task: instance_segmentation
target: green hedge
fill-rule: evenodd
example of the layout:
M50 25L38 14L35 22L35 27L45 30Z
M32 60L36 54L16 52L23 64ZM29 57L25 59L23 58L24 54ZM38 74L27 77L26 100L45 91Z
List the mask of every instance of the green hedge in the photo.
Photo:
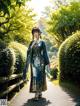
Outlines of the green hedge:
M6 43L0 39L0 52L1 50L6 48Z
M16 50L15 50L16 56L16 62L15 66L16 70L15 73L17 74L18 73L22 73L25 63L25 59L24 56L20 51Z
M13 50L13 49L10 48L6 48L0 51L0 74L1 78L2 76L6 77L4 76L9 76L14 73L15 57L15 54Z
M65 79L67 81L68 80L72 82L80 82L80 32L77 32L70 37L65 40L62 44L59 49L59 66L60 76L60 80L64 81Z
M6 46L6 44L2 41L0 39L0 45L1 43L0 48L0 77L10 76L11 74L16 73L14 74L22 73L25 65L26 59L26 53L27 47L26 46L16 42L12 42L8 44L10 45Z
M26 53L27 47L26 46L21 44L17 42L11 42L9 45L9 47L13 48L15 52L16 58L15 68L15 72L16 74L21 73L22 73L25 65L26 59Z

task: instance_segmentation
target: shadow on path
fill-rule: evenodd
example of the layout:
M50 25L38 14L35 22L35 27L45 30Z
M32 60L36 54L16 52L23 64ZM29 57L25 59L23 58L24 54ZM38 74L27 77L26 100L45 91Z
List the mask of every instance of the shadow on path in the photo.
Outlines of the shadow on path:
M80 89L77 89L77 90L73 88L72 90L72 86L70 89L70 86L66 86L62 84L60 84L60 86L64 92L66 92L69 96L70 94L70 96L76 104L74 105L76 106L80 106Z
M29 100L25 103L24 104L23 106L48 106L48 105L52 103L48 100L45 99L47 98L41 98L40 100L36 101L35 102L34 98L30 99L27 99Z

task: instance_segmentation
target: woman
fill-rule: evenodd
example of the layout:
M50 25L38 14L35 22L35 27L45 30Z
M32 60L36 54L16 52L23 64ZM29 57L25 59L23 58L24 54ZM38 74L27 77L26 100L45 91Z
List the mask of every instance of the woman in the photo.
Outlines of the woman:
M37 100L42 97L42 91L48 90L47 89L46 81L45 66L48 65L50 66L49 56L48 58L45 42L42 40L41 39L41 32L39 28L35 27L32 29L32 33L33 39L30 43L27 51L27 55L26 68L24 69L23 76L25 80L26 76L26 70L28 70L28 66L30 62L31 72L31 77L30 88L30 92L35 93L35 99Z

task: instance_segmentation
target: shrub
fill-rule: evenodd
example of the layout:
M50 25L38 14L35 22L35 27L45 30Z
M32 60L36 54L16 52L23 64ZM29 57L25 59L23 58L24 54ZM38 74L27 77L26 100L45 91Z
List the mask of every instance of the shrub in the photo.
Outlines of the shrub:
M52 77L52 79L57 79L58 77L58 58L56 58L52 60L51 65L51 72L50 73Z
M62 81L67 80L74 82L80 82L80 32L77 32L70 37L65 40L62 44L59 49L59 66L60 74L60 78Z
M0 52L1 50L6 48L6 43L0 39Z
M55 68L52 68L50 74L51 72L52 79L57 79L58 74L58 70L57 67L53 67Z
M16 56L15 70L15 72L16 74L21 73L22 73L23 70L25 65L26 59L26 50L27 50L26 46L16 42L11 42L9 45L9 47L13 48L15 52Z
M20 51L16 50L15 49L16 55L16 62L15 66L16 68L16 72L14 73L22 73L25 63L25 59L24 56Z
M3 77L7 76L10 76L14 71L15 57L14 51L10 48L6 48L0 51L0 76L5 76Z

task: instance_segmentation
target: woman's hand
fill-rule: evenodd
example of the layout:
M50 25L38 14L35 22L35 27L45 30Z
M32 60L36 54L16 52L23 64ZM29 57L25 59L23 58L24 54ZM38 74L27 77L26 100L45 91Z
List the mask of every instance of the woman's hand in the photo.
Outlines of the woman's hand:
M50 62L48 65L50 69Z

